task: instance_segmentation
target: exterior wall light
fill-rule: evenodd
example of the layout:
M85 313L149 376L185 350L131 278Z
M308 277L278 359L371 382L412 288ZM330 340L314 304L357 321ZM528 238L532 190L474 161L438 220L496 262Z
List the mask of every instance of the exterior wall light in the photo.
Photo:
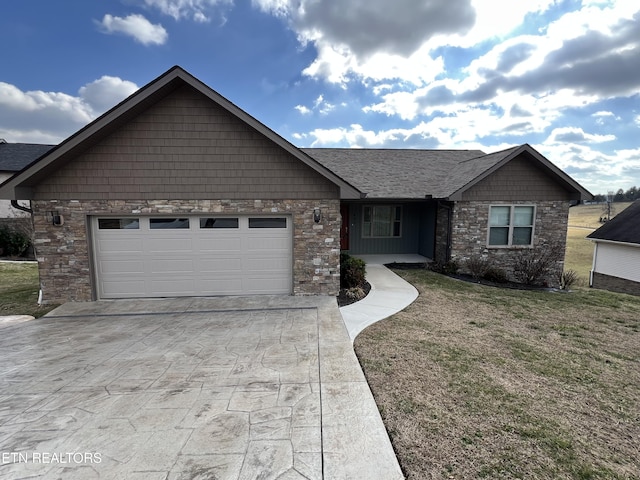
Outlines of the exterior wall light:
M50 218L51 224L56 226L60 226L64 224L64 220L63 216L60 215L58 211L51 211L47 212L47 214Z
M315 208L313 212L313 218L315 223L320 223L322 214L321 213L321 209L319 208Z

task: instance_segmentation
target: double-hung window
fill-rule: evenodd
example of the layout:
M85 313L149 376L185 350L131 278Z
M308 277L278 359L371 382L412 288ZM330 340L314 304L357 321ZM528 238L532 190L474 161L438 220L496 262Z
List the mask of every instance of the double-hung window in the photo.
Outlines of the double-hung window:
M525 246L531 246L533 243L533 237L535 217L535 207L517 205L505 206L490 206L488 245L496 247Z
M401 236L401 230L402 210L401 206L387 205L372 205L363 207L363 237L372 238L392 238Z

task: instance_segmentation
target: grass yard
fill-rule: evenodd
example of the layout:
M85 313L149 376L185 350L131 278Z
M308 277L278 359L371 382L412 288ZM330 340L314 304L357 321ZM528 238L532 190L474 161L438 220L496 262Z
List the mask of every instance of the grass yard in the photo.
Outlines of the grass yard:
M404 311L365 330L355 341L355 348L407 479L640 479L640 297L581 288L571 293L508 290L461 282L423 269L397 272L420 290L420 297Z
M37 264L33 263L18 263L0 262L0 316L7 315L31 315L37 318L51 311L56 305L42 307L37 304L39 288Z

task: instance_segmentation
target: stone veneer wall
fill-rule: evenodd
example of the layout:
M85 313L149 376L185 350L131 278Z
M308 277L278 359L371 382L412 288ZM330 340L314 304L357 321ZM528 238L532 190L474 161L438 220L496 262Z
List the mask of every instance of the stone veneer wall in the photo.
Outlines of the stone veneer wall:
M437 207L435 237L435 244L434 259L437 264L444 265L449 261L448 254L450 238L449 224L448 220L451 214L454 204L452 203L439 202Z
M451 258L459 262L464 273L464 262L472 256L478 256L489 259L493 266L504 269L510 279L515 280L513 276L513 264L524 247L516 248L487 248L489 209L490 205L536 205L536 216L534 228L534 248L539 249L549 248L551 245L562 250L562 260L557 262L554 270L547 279L547 283L551 286L557 286L564 267L564 255L568 221L569 201L505 202L496 201L486 202L461 202L456 202L452 222L453 232Z
M81 200L47 201L33 201L36 256L39 264L40 280L44 303L59 303L71 301L89 301L94 299L91 276L93 269L88 242L90 227L87 221L87 215L95 215L212 214L287 214L293 217L293 295L323 295L334 296L338 294L340 281L339 268L339 237L340 223L339 200L191 200L169 201L165 200L125 201L116 200L94 201ZM48 211L56 211L65 218L61 227L52 225ZM316 225L313 220L313 208L322 208L322 221Z
M614 292L623 293L640 296L640 282L635 281L613 276L608 275L596 272L592 272L592 287L594 288L606 290Z

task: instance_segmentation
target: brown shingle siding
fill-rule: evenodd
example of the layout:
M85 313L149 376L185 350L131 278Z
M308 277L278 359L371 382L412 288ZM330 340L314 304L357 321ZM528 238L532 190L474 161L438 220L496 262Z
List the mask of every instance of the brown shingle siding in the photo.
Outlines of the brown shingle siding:
M517 201L524 198L532 200L561 200L568 199L569 193L552 178L532 162L523 157L519 157L512 160L478 183L464 193L461 198L465 201L489 201L499 199L506 201Z
M210 197L221 196L246 199L258 194L268 194L269 198L338 198L339 192L335 185L226 111L188 87L184 87L158 103L90 148L39 184L36 190L36 199L53 198L139 198L142 193L145 199L170 196L176 199L198 199L205 193Z

